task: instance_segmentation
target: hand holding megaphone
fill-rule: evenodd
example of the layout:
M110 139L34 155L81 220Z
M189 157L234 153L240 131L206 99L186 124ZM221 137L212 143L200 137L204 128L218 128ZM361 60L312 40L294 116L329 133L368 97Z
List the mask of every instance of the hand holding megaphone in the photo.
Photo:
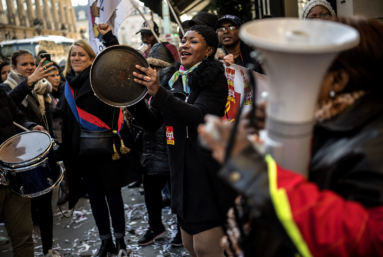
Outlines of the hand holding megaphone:
M225 154L230 135L233 128L233 124L227 121L223 122L219 117L211 115L206 115L205 119L206 123L198 127L198 130L201 144L212 151L213 158L215 158L219 163L223 164L225 159ZM231 156L234 156L240 152L244 149L251 145L251 143L248 139L249 132L253 131L255 130L249 129L248 125L249 121L245 119L242 119L239 125L235 141L233 148L231 152Z

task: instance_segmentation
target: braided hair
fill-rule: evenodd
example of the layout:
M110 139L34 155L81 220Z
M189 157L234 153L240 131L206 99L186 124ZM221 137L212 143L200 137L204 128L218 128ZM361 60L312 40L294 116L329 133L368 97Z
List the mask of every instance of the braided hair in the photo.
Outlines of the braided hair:
M209 47L213 47L214 49L212 54L208 56L208 59L214 59L218 46L219 40L218 42L218 37L215 31L210 27L202 25L194 25L196 26L192 26L188 31L194 31L200 34L204 39Z

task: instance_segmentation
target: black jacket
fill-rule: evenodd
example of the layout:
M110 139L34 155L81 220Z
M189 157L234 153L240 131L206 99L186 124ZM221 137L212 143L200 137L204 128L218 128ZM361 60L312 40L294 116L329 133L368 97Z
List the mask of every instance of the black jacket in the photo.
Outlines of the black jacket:
M165 126L163 126L155 132L144 132L143 139L143 148L141 157L141 161L145 174L150 175L170 175L170 170L168 157L168 153L166 141L166 137Z
M166 47L164 43L158 43L154 44L151 50L148 55L147 59L148 63L152 65L161 67L165 67L169 66L175 62L174 58L172 54L168 48Z
M36 114L32 108L24 106L22 102L28 94L34 101L38 107L39 103L37 99L33 97L32 93L33 87L29 87L27 83L27 79L24 79L20 84L13 89L7 84L1 83L0 88L4 90L14 102L18 107L26 116L29 120L42 126L49 132L49 134L53 136L52 105L44 100L45 105L45 109L48 126L48 128L42 119Z
M260 62L255 61L250 55L251 52L255 50L254 49L242 41L240 41L240 56L237 57L236 60L239 59L240 61L240 63L234 63L247 68L247 65L251 63L255 65L254 70L255 71L261 74L264 74L264 72L262 68L259 63ZM224 47L222 45L222 49L227 56L227 53Z
M141 162L144 168L144 172L148 175L170 175L170 171L167 148L165 126L163 126L153 133L151 132L145 132L143 136L143 148L141 158ZM157 43L153 45L147 60L149 64L161 67L169 66L175 62L172 54L163 43Z
M174 89L170 90L168 82L171 77L180 67L180 62L162 70L160 74L160 82L161 86L152 102L149 110L143 102L128 108L131 113L146 131L155 131L165 123L168 135L173 131L173 138L168 137L169 164L170 162L172 197L172 210L186 222L203 222L222 219L223 220L233 197L222 182L217 178L216 173L220 167L218 163L213 160L210 153L199 146L197 128L199 124L204 123L204 116L208 114L223 116L228 93L228 87L222 63L216 60L208 60L202 62L195 70L188 75L189 84L191 91L186 101L181 80L179 78L174 85Z
M347 110L339 115L316 126L314 130L313 147L308 179L317 185L320 190L331 190L346 200L358 202L365 208L383 206L383 102L370 94L366 94ZM251 208L253 213L259 213L257 219L253 216L251 238L242 237L249 244L243 256L294 256L297 252L277 218L271 203L269 192L269 183L267 173L267 166L263 158L252 149L243 152L226 165L221 174L226 180L231 182L232 186L247 197L248 201L243 201L243 209ZM230 174L234 171L239 171L240 179L234 182L230 178ZM324 218L325 213L318 213L318 217ZM376 243L373 235L371 235L371 243ZM249 222L249 218L245 217L243 224ZM271 247L266 248L262 246L266 243ZM312 224L317 224L317 220L312 220ZM321 199L324 204L326 199ZM239 161L242 157L243 161Z
M357 201L367 208L383 205L383 106L382 102L370 94L363 97L347 111L334 118L316 126L314 131L313 152L310 165L309 180L317 184L321 190L327 189L332 190L348 200Z
M38 124L31 122L27 120L24 114L20 111L16 105L12 100L6 93L4 90L0 89L0 145L6 140L17 133L16 126L12 123L15 122L29 129L31 129Z
M80 127L71 110L65 97L65 91L61 91L59 106L63 119L63 126L62 133L64 156L67 171L69 186L70 197L69 202L69 208L73 207L84 193L84 186L82 183L82 176L87 172L92 173L92 176L97 176L102 181L101 190L107 193L117 190L126 185L138 179L138 177L142 170L139 157L134 147L133 139L126 124L120 132L125 144L132 151L124 156L120 152L121 158L114 162L111 157L106 155L86 156L79 156L80 131ZM78 91L76 101L76 105L81 109L99 118L112 129L117 129L117 122L120 109L112 107L104 103L95 96L90 84L89 73L81 86L78 86ZM105 46L111 46L119 42L110 32L104 36ZM118 153L121 145L117 136L114 137ZM67 76L67 79L72 81L74 74ZM113 123L113 112L115 117Z

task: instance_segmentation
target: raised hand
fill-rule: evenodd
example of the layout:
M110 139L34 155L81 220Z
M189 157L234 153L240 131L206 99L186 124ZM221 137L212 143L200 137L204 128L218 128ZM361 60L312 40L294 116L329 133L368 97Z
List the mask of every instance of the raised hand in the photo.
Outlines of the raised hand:
M111 27L107 24L103 23L101 23L97 25L97 28L100 34L103 36L108 32L111 31Z
M38 66L33 73L33 74L28 77L27 82L28 86L32 87L32 86L40 80L47 77L49 72L54 69L53 62L49 63L44 66L43 67L43 63L46 59L47 58L42 58L44 59L41 59Z
M134 81L147 87L148 91L149 94L154 97L156 94L160 86L159 83L157 72L155 71L151 68L147 68L136 65L136 68L146 74L147 75L140 74L136 72L133 72L133 75L137 78Z
M226 66L230 66L231 62L233 65L235 62L233 54L229 54L225 56L223 54L219 57L223 60L224 60Z

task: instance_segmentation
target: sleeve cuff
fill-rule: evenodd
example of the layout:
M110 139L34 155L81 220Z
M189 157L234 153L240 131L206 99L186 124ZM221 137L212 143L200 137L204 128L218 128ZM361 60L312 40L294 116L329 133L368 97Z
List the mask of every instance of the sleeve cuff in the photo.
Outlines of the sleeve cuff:
M155 96L155 97L152 98L151 102L151 106L156 107L154 108L161 110L163 106L162 102L163 103L164 103L168 97L169 93L164 87L160 86Z
M28 92L32 91L33 90L36 83L34 83L30 88L27 82L27 79L29 78L25 78L20 84L23 84L24 85L26 90L28 90Z
M265 174L267 178L267 165L265 161L263 156L256 151L251 145L237 155L229 160L227 164L222 168L219 174L224 179L233 187L238 191L248 196L251 190L254 186L260 176Z
M106 42L112 41L115 37L112 31L112 30L109 31L101 38Z

